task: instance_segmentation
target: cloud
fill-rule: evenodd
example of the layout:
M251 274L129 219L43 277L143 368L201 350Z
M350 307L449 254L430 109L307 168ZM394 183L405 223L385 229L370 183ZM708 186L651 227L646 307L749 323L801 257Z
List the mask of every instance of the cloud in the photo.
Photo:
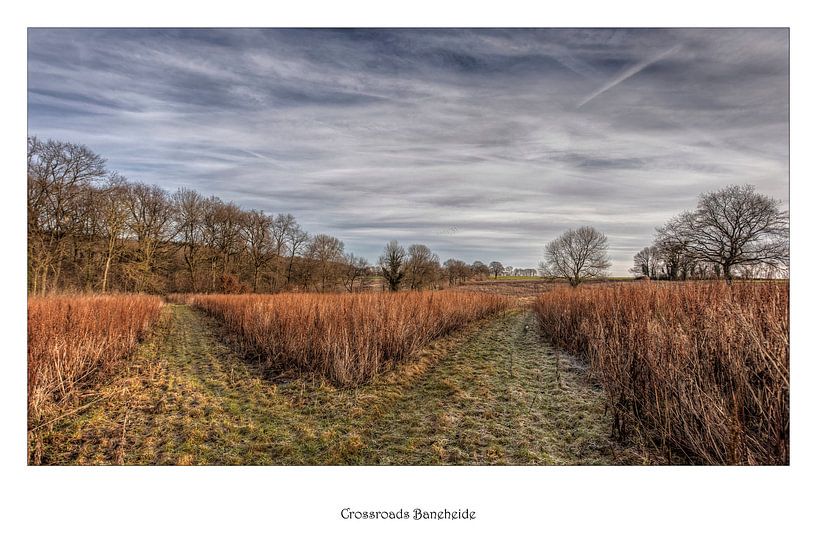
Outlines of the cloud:
M598 89L586 97L576 105L580 108L600 95L639 73L651 65L676 52L680 49L680 45L676 45L671 48L661 52L644 61L642 61L624 71L603 85Z
M388 239L426 243L443 258L507 262L521 267L537 265L545 243L568 228L591 223L608 234L616 273L625 274L636 251L651 241L654 227L682 209L694 207L697 194L730 184L751 183L776 198L788 200L788 31L779 29L477 29L356 30L352 29L181 29L30 29L28 38L29 134L84 143L108 159L108 165L122 174L173 190L184 185L268 212L292 212L311 233L327 232L344 239L349 250L374 260Z

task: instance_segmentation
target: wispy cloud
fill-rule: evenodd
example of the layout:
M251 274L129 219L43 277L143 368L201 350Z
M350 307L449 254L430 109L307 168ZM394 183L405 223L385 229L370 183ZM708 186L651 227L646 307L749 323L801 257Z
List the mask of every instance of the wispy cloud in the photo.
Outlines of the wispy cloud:
M664 58L676 52L680 49L681 45L676 45L669 49L661 52L644 61L640 62L633 66L628 68L607 82L595 91L586 97L577 104L577 108L580 108L600 95L639 73L648 67L658 62Z
M29 132L41 136L82 142L109 159L109 166L125 175L173 190L184 185L268 212L292 212L309 231L337 234L351 251L375 259L388 239L426 243L441 256L533 266L540 260L544 244L566 228L591 223L608 234L616 273L626 273L633 253L651 241L653 228L680 209L692 207L698 193L734 183L751 183L780 199L788 199L788 33L775 29L675 30L490 29L412 30L173 30L33 29L29 31ZM626 94L609 91L626 80Z

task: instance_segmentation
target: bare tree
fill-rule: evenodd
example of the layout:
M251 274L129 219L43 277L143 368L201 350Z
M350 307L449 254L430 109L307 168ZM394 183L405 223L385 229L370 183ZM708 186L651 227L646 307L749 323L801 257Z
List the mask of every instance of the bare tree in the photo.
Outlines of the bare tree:
M630 270L636 275L648 277L652 279L657 279L661 263L661 258L657 246L649 246L644 248L633 257L634 265Z
M113 262L119 259L123 251L123 244L127 222L128 211L126 204L126 200L128 189L126 179L116 174L111 174L105 186L100 190L99 211L101 218L102 230L105 243L105 258L101 288L101 292L107 292L109 285L110 274Z
M427 246L420 244L414 244L409 246L407 259L405 263L405 280L411 289L418 290L432 284L437 280L440 268L439 259Z
M273 218L260 211L254 209L244 214L242 226L252 269L252 291L257 293L258 287L259 275L263 267L272 259L275 248L275 241L272 234Z
M233 202L227 203L214 196L205 200L203 204L202 227L205 244L208 251L210 266L210 291L216 291L222 289L225 284L233 286L235 282L232 267L235 260L245 248L243 225L243 213Z
M182 254L190 277L190 287L193 292L197 292L196 275L196 269L201 261L204 241L203 228L205 200L197 191L190 189L179 189L172 197L176 213L177 230L181 239Z
M497 278L501 274L503 274L505 269L501 262L496 261L492 261L489 265L490 272Z
M369 271L368 261L364 258L355 256L352 252L344 256L343 271L343 278L346 289L350 292L354 292L356 283L360 284Z
M134 279L136 291L158 291L160 283L154 274L158 260L168 244L176 234L172 225L173 207L165 191L157 186L152 186L141 183L131 183L127 188L128 229L136 241L136 251L137 259L129 275Z
M290 284L293 277L293 264L296 256L306 245L309 241L309 234L300 228L299 224L293 221L293 224L286 229L286 241L289 253L286 283Z
M471 267L471 274L479 279L483 279L489 276L491 272L488 266L482 262L477 260L472 263Z
M70 223L74 228L73 236L68 240L67 268L72 274L76 287L88 291L93 290L99 273L102 268L101 259L103 254L102 241L104 232L103 221L101 217L102 197L100 190L94 185L82 185L79 191L79 203L74 212L76 218Z
M278 214L275 218L271 227L272 241L273 265L272 280L273 290L277 290L280 285L283 281L283 258L287 251L288 245L287 241L293 231L297 229L298 225L293 215L289 214Z
M764 265L776 266L787 262L789 254L787 212L781 210L779 201L758 193L752 185L726 187L718 191L702 194L695 211L683 216L682 230L687 236L689 248L697 258L719 265L727 281L732 282L734 267Z
M452 258L445 261L444 266L445 274L448 279L448 283L452 286L460 284L467 280L470 275L470 267L462 260Z
M666 223L656 229L657 233L654 245L657 251L664 270L664 276L670 280L685 279L688 272L691 268L694 258L691 246L692 233L688 228L694 223L691 213L686 212L671 219Z
M585 226L567 231L545 246L545 260L542 266L545 273L550 276L566 279L574 288L584 281L604 276L611 265L607 252L607 237L593 227Z
M215 244L220 256L222 267L222 276L227 276L233 274L232 267L237 256L241 254L244 248L244 228L243 223L245 218L240 208L234 202L222 203L216 208L216 218L217 236Z
M34 292L45 291L49 288L49 274L53 273L50 285L56 288L60 283L60 276L66 252L71 239L77 234L79 228L77 223L86 220L79 214L85 189L94 182L105 175L105 161L85 146L50 140L43 142L32 136L28 141L27 159L28 163L28 219L30 270L30 286Z
M344 246L343 242L336 238L325 234L318 234L312 238L308 245L307 256L311 262L317 279L319 291L325 291L333 286L339 276L344 256L343 254Z
M396 240L392 240L385 246L384 253L379 259L379 263L383 277L385 278L390 291L398 291L401 283L405 274L405 267L406 251Z

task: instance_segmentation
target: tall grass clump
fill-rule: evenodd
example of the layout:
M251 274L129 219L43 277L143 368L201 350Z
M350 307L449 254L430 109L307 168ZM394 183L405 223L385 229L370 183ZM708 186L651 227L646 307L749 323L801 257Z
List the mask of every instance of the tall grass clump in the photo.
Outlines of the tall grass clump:
M600 382L609 397L615 433L622 438L635 431L657 442L659 446L692 462L714 464L788 464L789 458L789 296L787 283L682 283L618 284L604 287L560 288L539 297L533 307L544 335L556 345L588 362L592 376Z
M415 355L417 351L434 339L441 337L473 321L495 314L509 307L511 301L502 296L451 292L408 292L396 294L382 293L333 295L317 294L237 295L194 295L189 297L190 303L221 321L233 336L241 352L264 360L275 369L320 374L341 385L350 385L365 382L395 363Z
M113 367L122 358L132 351L138 342L159 318L162 301L159 297L140 295L59 295L55 296L31 296L28 301L28 393L29 429L52 415L76 395L77 389Z

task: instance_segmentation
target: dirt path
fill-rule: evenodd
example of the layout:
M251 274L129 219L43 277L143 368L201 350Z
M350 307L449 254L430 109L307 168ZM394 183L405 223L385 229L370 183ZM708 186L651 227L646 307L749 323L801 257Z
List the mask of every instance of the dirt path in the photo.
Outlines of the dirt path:
M530 312L518 311L474 325L430 347L417 359L363 388L340 390L319 380L298 379L285 383L268 380L259 366L242 360L221 339L221 328L211 319L187 306L167 304L157 333L142 346L120 375L99 391L100 401L54 425L42 438L42 464L466 464L593 464L633 462L635 454L612 445L608 438L610 427L601 394L587 385L578 373L562 365L557 372L553 353L537 337Z

